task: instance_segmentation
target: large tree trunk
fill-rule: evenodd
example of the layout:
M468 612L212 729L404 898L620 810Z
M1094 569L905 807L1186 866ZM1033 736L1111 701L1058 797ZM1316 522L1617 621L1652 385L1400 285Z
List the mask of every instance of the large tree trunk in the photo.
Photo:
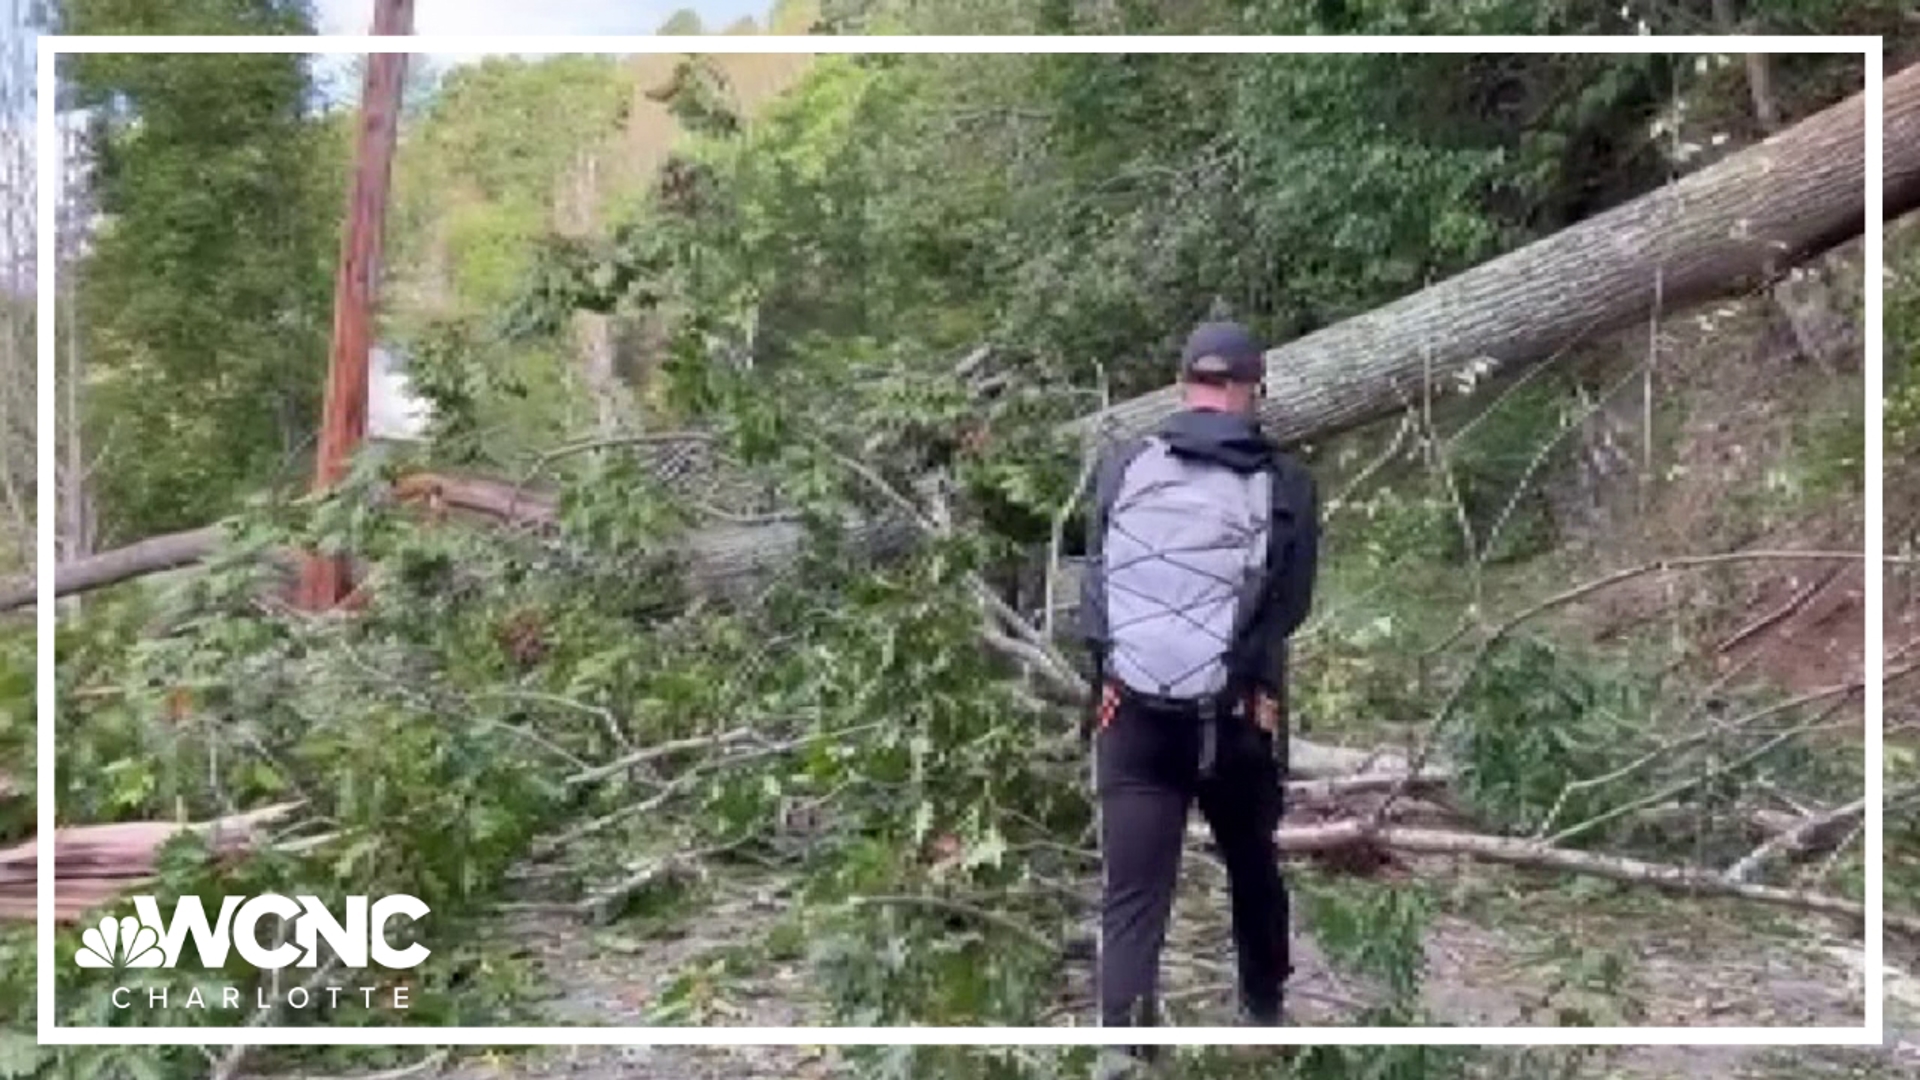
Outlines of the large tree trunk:
M1770 53L1747 53L1744 58L1749 92L1753 108L1755 122L1761 131L1770 134L1778 128L1780 119L1772 88L1772 71ZM1712 9L1717 32L1729 36L1742 33L1744 29L1736 9L1735 0L1713 0Z
M1321 438L1402 410L1430 383L1437 394L1455 387L1474 370L1478 381L1541 361L1569 344L1637 322L1652 309L1657 284L1666 306L1676 307L1757 285L1801 260L1862 232L1865 194L1864 98L1857 95L1700 172L1397 301L1276 348L1267 355L1268 398L1261 408L1266 429L1284 443ZM1888 218L1920 206L1920 70L1917 64L1884 82L1884 206ZM1117 404L1082 423L1094 431L1122 437L1146 433L1177 408L1177 391L1172 387Z
M83 356L78 315L76 282L79 258L90 201L80 186L86 181L75 164L82 151L78 124L63 118L56 128L63 143L62 172L56 252L59 273L61 321L64 340L64 411L59 422L64 437L57 495L60 505L59 553L62 560L81 558L92 553L94 545L90 471L86 458L83 418L80 395L84 380Z
M623 391L615 370L615 351L612 316L604 313L580 310L573 316L573 330L579 351L582 380L595 406L595 429L605 438L618 432L626 411ZM599 160L593 148L577 153L573 167L555 197L556 226L561 235L574 238L593 238L599 233Z

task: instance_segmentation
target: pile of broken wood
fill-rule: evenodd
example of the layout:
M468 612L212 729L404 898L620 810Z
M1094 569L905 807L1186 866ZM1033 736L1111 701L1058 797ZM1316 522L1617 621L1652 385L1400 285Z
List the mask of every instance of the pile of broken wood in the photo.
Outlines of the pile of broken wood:
M154 882L159 855L166 843L184 832L203 835L215 857L228 857L249 851L263 842L265 828L287 817L300 805L291 801L199 823L133 822L65 827L55 829L55 920L74 924L89 912ZM31 920L37 912L38 843L31 840L0 851L0 919Z

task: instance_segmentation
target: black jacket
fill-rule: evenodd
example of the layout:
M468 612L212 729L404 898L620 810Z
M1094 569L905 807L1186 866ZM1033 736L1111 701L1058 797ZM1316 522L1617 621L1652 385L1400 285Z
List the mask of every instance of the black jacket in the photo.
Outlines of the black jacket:
M1210 459L1242 473L1267 468L1273 472L1273 517L1267 561L1269 588L1229 662L1236 684L1256 686L1285 701L1288 639L1310 612L1317 566L1319 535L1317 488L1311 474L1297 460L1278 449L1250 418L1218 411L1188 410L1170 416L1158 433L1174 453ZM1098 467L1088 526L1087 560L1082 582L1079 625L1097 672L1103 670L1108 645L1104 552L1107 520L1127 467L1147 443L1142 438L1109 447Z

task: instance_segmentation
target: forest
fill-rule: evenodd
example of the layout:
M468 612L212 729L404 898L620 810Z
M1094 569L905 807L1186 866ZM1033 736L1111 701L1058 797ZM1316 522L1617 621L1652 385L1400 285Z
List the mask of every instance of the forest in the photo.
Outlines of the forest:
M1079 723L1087 679L1074 631L1091 447L1164 418L1180 340L1198 320L1230 316L1272 340L1265 423L1316 475L1325 532L1314 612L1295 638L1282 852L1295 932L1287 1022L1307 1026L1859 1026L1864 1020L1864 733L1882 722L1887 1048L1183 1048L1181 1077L1896 1077L1920 1058L1920 574L1920 24L1903 0L1085 2L780 0L762 18L711 28L683 10L660 33L1865 34L1885 36L1885 270L1864 263L1861 57L1829 54L713 54L494 56L408 70L384 233L370 438L340 485L312 483L358 117L305 54L84 55L61 65L56 402L59 1022L120 1025L1087 1025L1100 873ZM0 1077L1030 1077L1085 1076L1091 1047L756 1048L42 1047L34 1045L34 144L1 126L0 580ZM259 972L237 956L193 985L239 987L245 1007L122 1007L110 990L189 992L182 972L85 969L67 960L130 895L418 896L431 961L322 1006L293 1003L288 989L369 981L332 970ZM11 28L73 33L314 33L304 0L13 0ZM1230 1023L1233 973L1224 872L1196 827L1163 966L1172 1023ZM1864 502L1876 483L1885 503L1884 717L1867 713ZM1863 281L1884 281L1884 477L1867 476ZM353 594L325 611L301 603L293 582L314 553L351 560ZM17 33L0 52L0 116L31 115L32 47Z

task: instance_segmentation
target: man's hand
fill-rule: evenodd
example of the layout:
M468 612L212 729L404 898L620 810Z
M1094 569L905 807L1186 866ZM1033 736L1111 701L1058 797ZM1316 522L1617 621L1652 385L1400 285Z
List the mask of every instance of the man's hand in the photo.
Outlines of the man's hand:
M1284 725L1285 719L1284 710L1277 696L1264 691L1256 690L1253 697L1253 714L1255 722L1264 732L1277 735Z
M1096 728L1104 731L1111 723L1120 705L1120 691L1117 683L1110 681L1102 682L1101 691L1096 714Z

